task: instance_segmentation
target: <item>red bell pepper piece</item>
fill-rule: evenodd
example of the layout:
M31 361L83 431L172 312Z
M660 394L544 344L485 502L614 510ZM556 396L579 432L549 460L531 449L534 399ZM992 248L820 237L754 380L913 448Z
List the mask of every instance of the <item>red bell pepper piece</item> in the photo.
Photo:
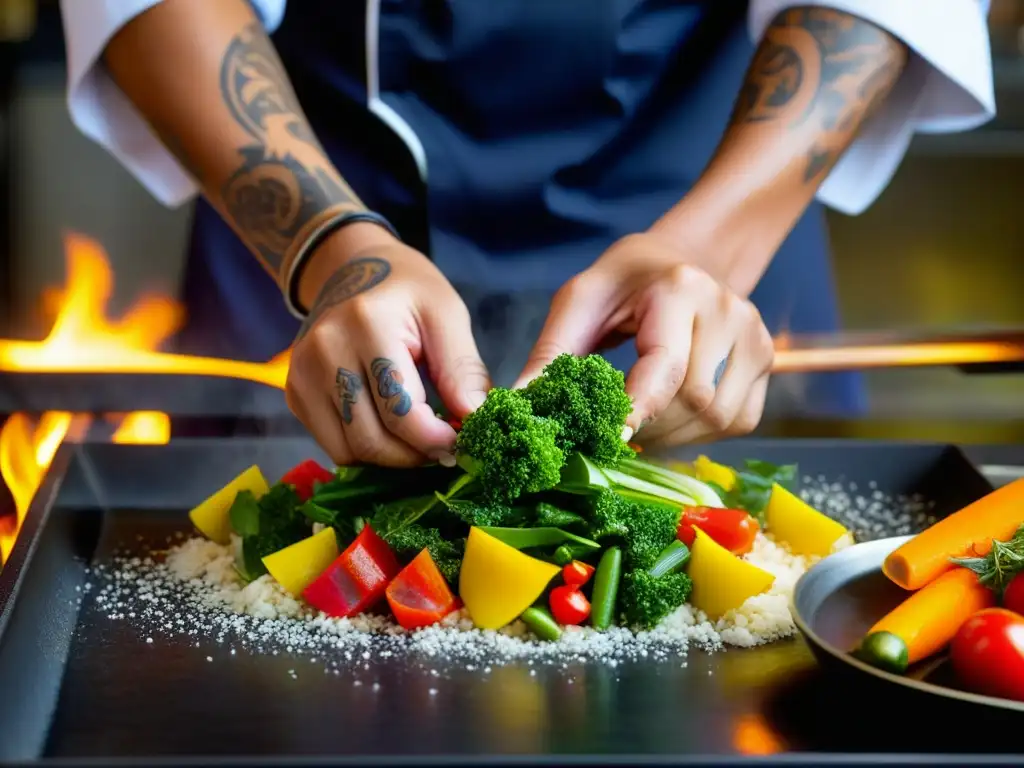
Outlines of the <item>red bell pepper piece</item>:
M332 617L350 617L364 612L383 598L388 584L402 570L394 554L385 542L367 524L348 548L314 581L303 592L304 599L313 607Z
M717 543L737 555L743 555L750 551L760 527L756 520L744 510L702 507L685 507L683 511L677 533L677 538L691 548L696 537L694 527L699 528Z
M457 605L457 600L433 560L428 549L423 549L398 575L387 587L386 596L395 618L403 628L410 630L436 623L454 610Z
M564 584L578 588L583 586L588 582L595 570L595 567L583 562L575 560L563 567L562 575Z
M301 463L287 472L281 479L282 483L292 485L295 489L297 494L302 501L307 501L313 496L316 483L326 483L334 478L333 473L320 465L315 461L311 459Z

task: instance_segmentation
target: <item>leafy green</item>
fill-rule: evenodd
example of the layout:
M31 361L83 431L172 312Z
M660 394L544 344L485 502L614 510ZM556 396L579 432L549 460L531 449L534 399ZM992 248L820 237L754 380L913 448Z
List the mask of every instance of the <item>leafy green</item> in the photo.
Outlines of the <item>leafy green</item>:
M257 500L252 492L248 490L243 490L238 493L229 511L229 517L232 528L237 535L243 537L256 535L259 531L259 525L260 509Z
M671 573L659 577L653 576L645 570L635 570L624 574L619 599L623 620L626 625L648 628L655 626L667 616L687 601L692 588L692 582L686 574L681 572Z
M533 527L521 528L480 527L481 530L508 545L517 549L532 549L556 546L566 543L579 548L592 551L600 550L601 546L598 542L584 538L558 528Z
M510 506L482 501L477 501L461 499L448 499L438 493L437 497L443 505L467 525L483 527L496 526L512 527L528 523L530 509Z
M983 557L953 558L951 562L969 569L977 574L979 582L988 587L1001 597L1006 587L1013 578L1024 569L1024 525L1021 525L1010 539L1004 542L993 539L991 551Z
M536 525L543 527L568 528L585 528L587 524L587 519L576 513L561 508L546 502L539 502L536 509Z
M745 510L763 523L763 515L771 494L772 485L777 484L790 490L794 489L797 471L797 465L787 465L777 466L765 461L755 460L746 460L743 468L735 469L737 480L732 490L727 491L716 483L711 482L707 483L720 497L726 508Z
M243 539L236 567L244 577L251 580L267 572L262 558L306 538L310 533L309 522L300 510L300 500L292 486L280 483L273 486L258 500L248 491L238 493L229 513L234 531Z
M483 404L466 418L458 435L457 451L473 460L467 465L479 480L486 498L493 502L509 504L524 494L535 493L552 488L558 483L565 456L556 443L558 425L555 421L534 415L530 403L520 391L496 388L489 392Z

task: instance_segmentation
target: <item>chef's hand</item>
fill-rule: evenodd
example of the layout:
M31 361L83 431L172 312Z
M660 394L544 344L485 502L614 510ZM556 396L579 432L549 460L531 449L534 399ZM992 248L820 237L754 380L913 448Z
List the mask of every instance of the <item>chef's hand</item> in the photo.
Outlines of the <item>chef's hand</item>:
M300 280L299 297L311 311L294 345L286 386L287 404L337 464L367 463L388 466L415 466L429 460L452 461L456 432L428 406L417 366L423 360L441 398L454 417L461 420L483 400L490 383L472 335L469 314L460 297L431 261L372 223L356 223L344 228L326 241L312 257Z
M635 406L626 424L647 445L674 445L743 434L753 430L761 419L774 352L772 339L755 307L701 270L686 263L684 254L656 234L637 234L620 240L600 257L593 266L576 276L556 294L545 326L518 384L522 385L539 374L542 368L560 353L587 354L634 336L639 358L625 382ZM716 387L716 372L725 359L729 359Z

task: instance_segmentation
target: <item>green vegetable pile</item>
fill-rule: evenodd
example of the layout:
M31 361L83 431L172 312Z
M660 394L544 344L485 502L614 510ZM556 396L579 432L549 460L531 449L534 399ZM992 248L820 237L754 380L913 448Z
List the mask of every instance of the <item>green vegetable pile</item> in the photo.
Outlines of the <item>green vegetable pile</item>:
M462 423L456 445L457 467L433 465L411 470L358 467L339 468L330 481L316 484L310 499L301 501L290 486L279 485L257 501L251 494L239 494L231 511L232 528L243 539L236 566L244 578L252 580L266 571L259 558L308 536L310 522L334 528L340 548L347 546L368 523L405 563L426 547L444 577L456 586L468 531L474 526L533 557L564 565L576 560L598 567L592 584L593 626L615 623L641 628L652 627L688 599L692 586L684 570L690 553L677 536L683 506L723 506L715 490L694 478L638 458L621 437L631 406L622 374L600 357L561 355L523 390L492 389L481 407ZM747 467L755 482L741 484L746 490L759 486L757 468ZM525 618L543 624L543 616Z

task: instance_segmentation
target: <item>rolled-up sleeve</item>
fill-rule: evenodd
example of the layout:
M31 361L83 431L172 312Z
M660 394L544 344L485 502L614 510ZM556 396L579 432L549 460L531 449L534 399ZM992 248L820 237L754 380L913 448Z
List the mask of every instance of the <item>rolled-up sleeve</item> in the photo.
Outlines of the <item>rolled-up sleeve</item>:
M844 213L857 214L865 210L886 187L903 158L914 133L951 133L972 129L992 119L996 112L987 16L990 0L755 0L749 6L749 29L755 41L759 41L776 14L794 6L820 6L846 12L875 24L901 40L912 52L906 69L882 107L862 127L856 139L825 180L818 193L818 200Z
M102 54L112 37L133 18L158 4L161 0L60 0L68 62L68 105L72 121L82 133L108 150L160 201L167 206L178 206L197 193L197 184L170 152L165 149L136 108L112 80L102 65ZM287 0L249 0L268 30L276 29L283 16Z

